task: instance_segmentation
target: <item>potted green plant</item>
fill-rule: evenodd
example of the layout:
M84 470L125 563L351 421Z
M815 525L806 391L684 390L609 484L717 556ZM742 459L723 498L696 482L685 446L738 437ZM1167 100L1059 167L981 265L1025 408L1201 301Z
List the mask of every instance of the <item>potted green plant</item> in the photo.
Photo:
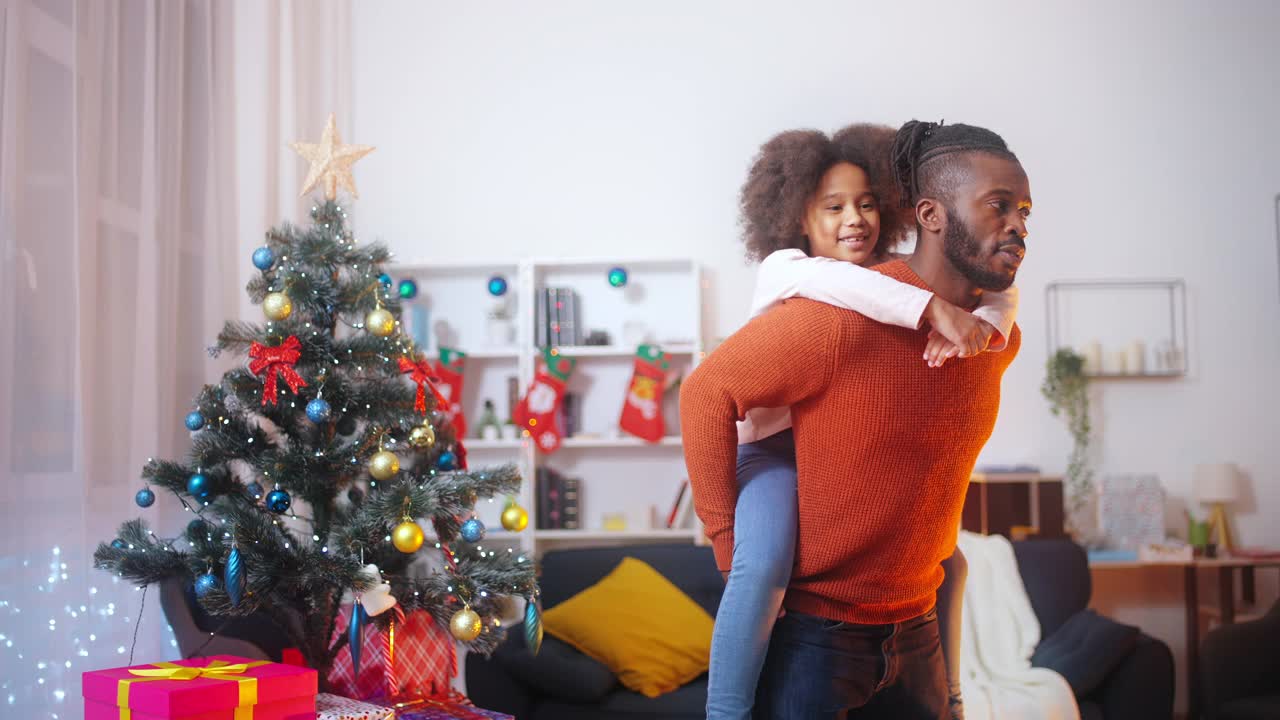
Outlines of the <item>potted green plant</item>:
M1046 376L1041 388L1042 393L1049 402L1051 414L1064 418L1073 443L1065 475L1067 523L1075 535L1079 535L1087 525L1079 515L1088 507L1093 493L1093 470L1090 466L1088 456L1091 428L1088 391L1088 377L1084 371L1084 358L1069 348L1061 348L1049 358L1046 365Z

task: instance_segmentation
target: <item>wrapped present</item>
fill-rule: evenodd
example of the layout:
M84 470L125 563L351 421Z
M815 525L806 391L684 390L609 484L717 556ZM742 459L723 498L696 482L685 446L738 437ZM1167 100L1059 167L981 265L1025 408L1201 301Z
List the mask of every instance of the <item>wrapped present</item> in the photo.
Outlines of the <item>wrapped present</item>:
M82 677L82 689L85 702L85 717L89 720L169 720L179 718L194 720L290 720L306 714L314 716L318 674L311 669L232 656L220 656L85 672Z
M316 709L315 720L392 720L395 716L395 711L389 707L343 697L327 693L320 693L316 699Z
M403 615L397 606L392 622L385 633L375 624L368 624L363 629L358 677L355 672L349 651L344 649L338 653L328 678L330 690L339 695L365 700L407 694L422 696L442 695L448 692L451 680L457 671L455 641L448 632L437 624L429 613L420 611ZM344 605L336 622L334 640L345 635L351 614L349 605Z

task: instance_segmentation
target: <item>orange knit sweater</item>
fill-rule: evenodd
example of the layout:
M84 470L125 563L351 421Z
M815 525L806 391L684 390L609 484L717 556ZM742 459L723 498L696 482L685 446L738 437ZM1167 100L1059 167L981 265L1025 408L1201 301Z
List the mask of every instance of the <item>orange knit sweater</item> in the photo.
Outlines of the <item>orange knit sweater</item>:
M736 490L736 422L754 407L792 406L798 468L799 520L795 569L784 603L791 610L849 622L874 624L904 621L930 610L944 575L939 563L954 551L965 490L978 454L989 437L998 412L1001 377L1020 347L1021 333L1015 326L1005 350L929 368L922 358L928 332L879 324L851 311L800 299L789 301L748 323L708 356L683 384L680 401L685 453L695 504L722 570L731 567ZM901 260L876 267L890 277L927 289L927 285Z

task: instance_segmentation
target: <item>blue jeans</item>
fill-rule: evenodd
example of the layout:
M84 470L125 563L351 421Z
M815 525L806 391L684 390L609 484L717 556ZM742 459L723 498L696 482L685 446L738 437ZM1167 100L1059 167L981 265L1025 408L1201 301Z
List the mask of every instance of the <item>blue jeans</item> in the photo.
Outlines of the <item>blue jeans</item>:
M792 571L798 524L796 466L792 433L787 430L753 443L739 446L737 468L739 492L736 506L732 566L716 617L711 648L707 708L707 720L746 720L752 716L756 688L769 646L770 638Z
M777 622L758 690L756 714L757 720L822 720L826 719L887 720L944 720L950 717L946 676L937 627L936 611L903 622L883 625L857 625L791 611Z

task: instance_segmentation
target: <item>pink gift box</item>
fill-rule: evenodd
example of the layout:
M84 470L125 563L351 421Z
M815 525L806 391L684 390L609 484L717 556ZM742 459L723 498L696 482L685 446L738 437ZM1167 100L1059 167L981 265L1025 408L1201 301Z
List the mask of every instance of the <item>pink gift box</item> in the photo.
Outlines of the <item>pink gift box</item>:
M173 662L85 672L82 679L86 720L119 720L122 716L135 720L244 720L296 720L303 717L315 718L315 698L317 691L317 673L308 668L272 663L258 664L239 672L218 673L210 671L216 666L234 666L259 662L240 657L222 655ZM161 679L133 674L130 670L150 671L170 669L168 665L200 669L201 676L188 679ZM242 694L248 699L256 696L256 702L241 705ZM127 710L120 706L121 694L127 698ZM130 681L122 693L122 681Z

